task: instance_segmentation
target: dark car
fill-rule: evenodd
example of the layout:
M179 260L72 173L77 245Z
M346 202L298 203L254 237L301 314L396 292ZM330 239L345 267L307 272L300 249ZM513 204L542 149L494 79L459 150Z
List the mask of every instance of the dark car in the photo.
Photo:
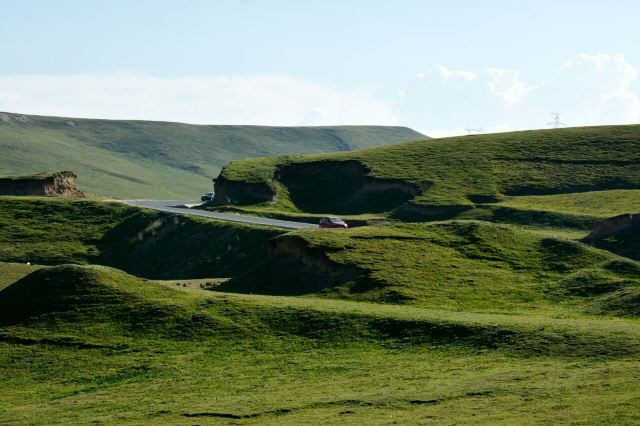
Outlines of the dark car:
M320 219L319 224L320 228L347 228L348 226L346 222L341 219L337 217L324 217Z
M213 192L208 192L201 196L201 201L206 202L211 201L214 199L215 193Z

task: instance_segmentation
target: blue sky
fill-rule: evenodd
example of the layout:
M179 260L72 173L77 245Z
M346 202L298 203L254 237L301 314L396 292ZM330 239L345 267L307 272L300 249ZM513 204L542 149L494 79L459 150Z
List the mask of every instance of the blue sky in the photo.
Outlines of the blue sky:
M403 124L436 136L464 132L465 127L479 128L485 132L544 127L553 111L560 112L562 121L574 125L640 122L640 32L637 28L640 1L426 1L279 1L241 0L215 1L58 1L0 0L0 110L28 113L85 117L151 119L218 124L324 125L333 124Z

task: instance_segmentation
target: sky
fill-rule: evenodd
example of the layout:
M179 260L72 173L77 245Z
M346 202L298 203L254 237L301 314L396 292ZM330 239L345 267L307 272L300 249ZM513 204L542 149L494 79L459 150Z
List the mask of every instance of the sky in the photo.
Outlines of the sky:
M640 123L640 31L637 24L640 2L633 0L478 1L342 0L293 1L277 0L109 0L0 0L0 111L75 117L159 120L206 124L314 125L367 124L408 126L434 137L549 127L553 113L560 113L560 121L568 126Z

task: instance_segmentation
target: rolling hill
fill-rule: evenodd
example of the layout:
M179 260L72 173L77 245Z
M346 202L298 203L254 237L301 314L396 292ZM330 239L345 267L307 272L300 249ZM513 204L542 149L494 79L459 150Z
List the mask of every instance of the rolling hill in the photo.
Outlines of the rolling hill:
M273 297L170 288L103 266L58 265L28 273L0 291L0 372L2 376L0 418L4 424L99 423L138 424L226 424L239 421L250 424L355 423L362 424L414 423L417 418L448 423L513 423L524 416L535 424L565 422L631 424L637 421L640 328L637 320L537 313L501 315L302 297Z
M211 188L211 179L217 175L224 164L230 161L248 157L341 151L419 139L424 139L424 135L403 127L365 126L311 127L286 127L199 125L164 122L104 120L37 116L7 113L0 113L0 175L22 175L57 170L74 170L79 176L78 187L97 195L124 198L192 198Z
M258 209L294 212L347 214L382 213L405 220L447 218L478 206L505 203L503 207L514 206L520 210L524 204L517 197L527 196L528 209L537 201L548 212L550 199L532 197L611 190L640 190L640 125L556 129L481 135L425 140L340 153L242 160L226 165L216 183L216 205L258 205ZM571 204L579 201L573 200L550 200L558 209L572 210ZM624 194L630 209L637 201L637 196L629 192Z

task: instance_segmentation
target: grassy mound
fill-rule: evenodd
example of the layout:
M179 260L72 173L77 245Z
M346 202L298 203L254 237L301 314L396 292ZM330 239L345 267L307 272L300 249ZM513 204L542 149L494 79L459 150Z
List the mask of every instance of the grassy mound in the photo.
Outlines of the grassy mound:
M115 307L117 311L114 318L120 315L126 309L130 309L134 306L140 306L140 301L144 299L140 293L141 280L112 268L97 266L62 265L40 269L17 281L0 292L0 305L3 311L2 320L6 322L19 321L33 316L68 313L80 316L89 311L93 317L97 310L109 311ZM158 286L154 289L157 296L171 291L163 287Z
M444 309L498 312L529 311L558 311L588 309L592 301L579 296L615 291L621 283L631 286L640 284L640 273L621 271L608 266L616 257L573 241L547 237L507 226L475 221L456 221L451 222L355 228L345 231L307 230L281 236L272 241L271 257L249 273L235 277L221 286L220 290L253 293L288 295L305 294L388 303L399 303ZM585 276L594 282L582 285Z
M311 194L322 194L328 186L339 188L343 182L362 181L361 189L347 191L351 197L348 203L338 198L325 200L322 207L326 212L343 213L364 213L371 210L370 197L362 197L362 193L376 187L391 188L392 184L410 185L419 189L407 207L416 210L424 216L452 215L479 203L495 202L506 196L524 196L621 189L640 189L640 126L604 126L553 130L542 130L438 139L400 144L342 153L237 161L224 167L221 176L225 181L262 182L272 186L281 209L295 211L310 209L304 202ZM360 164L360 171L352 166L350 175L336 174L333 180L321 179L296 180L294 185L285 178L293 167L300 176L307 168L313 175L318 170L335 167L339 162ZM384 204L384 211L401 205L402 199L393 206Z
M161 122L82 119L5 114L6 120L0 120L0 151L4 155L0 168L0 175L11 174L21 175L46 170L72 169L80 175L79 186L94 194L127 198L192 198L211 188L211 178L217 175L223 165L232 160L256 156L313 153L347 150L420 139L426 137L405 127L359 126L309 127L208 126Z
M134 277L117 269L101 266L62 265L39 269L0 291L0 322L3 326L31 324L31 331L38 329L38 324L42 324L46 330L72 331L77 336L79 327L86 329L81 334L106 337L121 334L149 333L175 339L192 338L197 335L209 334L214 330L219 332L224 322L204 313L196 313L191 299L184 294L170 290L164 286Z
M244 270L266 256L266 244L269 239L284 232L283 230L168 214L126 206L118 203L109 203L87 200L75 200L56 198L14 198L2 197L0 201L0 261L52 265L63 263L95 263L116 267L137 275L152 278L177 278L226 277Z

